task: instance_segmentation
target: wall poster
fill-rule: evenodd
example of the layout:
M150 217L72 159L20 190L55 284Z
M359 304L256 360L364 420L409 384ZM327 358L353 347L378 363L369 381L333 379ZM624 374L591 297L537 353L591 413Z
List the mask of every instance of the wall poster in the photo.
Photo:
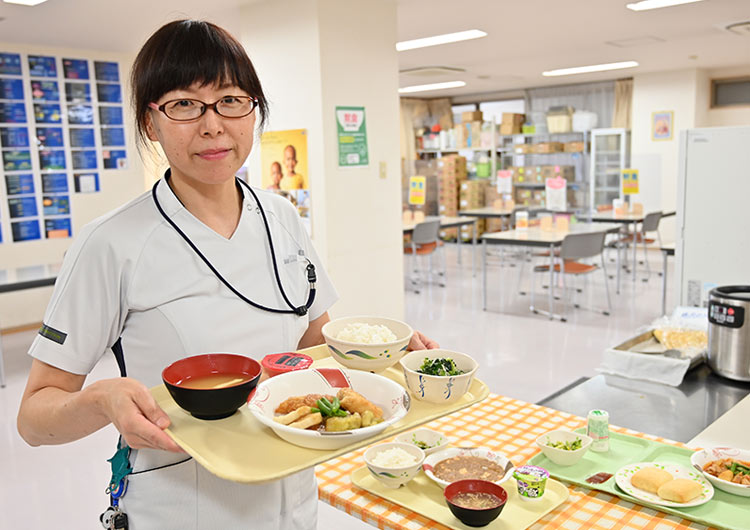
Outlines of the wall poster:
M352 107L336 106L336 117L338 136L338 147L339 159L338 164L340 168L349 167L367 167L369 164L369 158L366 127L365 112L365 107Z

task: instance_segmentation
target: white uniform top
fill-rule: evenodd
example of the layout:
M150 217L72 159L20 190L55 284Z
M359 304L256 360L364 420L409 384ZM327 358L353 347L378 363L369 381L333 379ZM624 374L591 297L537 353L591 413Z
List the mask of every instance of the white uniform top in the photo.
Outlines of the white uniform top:
M324 314L338 298L292 203L273 193L256 190L268 221L281 280L292 305L301 306L307 302L309 285L306 272L307 258L317 267L317 296L307 315L277 314L257 309L244 302L223 285L158 211L149 192L85 226L67 253L39 334L28 352L41 361L73 373L87 374L120 338L127 374L150 387L160 384L162 368L181 358L207 352L234 352L260 360L265 354L295 350L310 321ZM131 530L267 528L271 529L314 528L316 524L317 494L312 468L279 481L258 485L243 485L219 479L202 468L184 455L143 449L130 455L134 471L121 504L128 514ZM268 307L288 310L275 280L268 239L257 203L242 185L244 197L240 221L234 234L228 240L208 227L184 208L163 178L157 185L157 197L165 213L180 227L225 279L247 298Z

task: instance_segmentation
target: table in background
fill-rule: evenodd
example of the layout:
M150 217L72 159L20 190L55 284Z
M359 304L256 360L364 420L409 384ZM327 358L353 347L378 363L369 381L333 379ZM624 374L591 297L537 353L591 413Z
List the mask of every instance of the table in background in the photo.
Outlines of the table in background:
M487 308L487 244L538 247L544 247L549 249L550 257L550 286L548 294L549 304L549 318L561 317L553 313L554 295L554 272L555 248L561 246L563 241L568 234L574 234L604 232L618 232L620 227L616 224L591 224L578 222L570 225L569 230L565 231L553 229L544 230L539 227L532 227L485 234L481 237L482 241L482 276L483 310ZM531 306L530 310L545 314L544 310L540 311Z
M5 293L53 285L57 277L61 264L55 264L53 265L38 265L7 269L0 269L0 294ZM0 335L0 388L5 387L5 374L2 343L2 339Z
M667 277L668 257L675 255L675 244L667 244L660 247L662 253L663 259L662 284L662 315L666 315L666 306L667 284Z
M467 217L454 217L440 216L440 229L455 228L459 228L466 225L472 225L472 273L476 275L475 266L475 260L477 237L477 218ZM457 235L458 255L458 263L462 264L461 245L461 235L459 230ZM403 234L410 234L418 223L403 224ZM436 216L427 216L424 221L436 220Z
M570 430L586 426L586 420L582 417L498 395L491 394L485 401L429 423L424 426L439 431L454 439L454 446L472 446L483 447L503 453L518 465L540 452L534 441L545 432L557 429ZM532 529L561 528L572 530L598 530L626 527L629 523L636 527L667 529L703 529L705 526L629 502L604 492L569 485L569 499L531 526ZM363 448L315 467L320 499L370 524L386 530L407 530L423 528L443 530L447 527L352 485L349 477L353 471L364 465ZM613 426L614 431L669 443L664 439Z

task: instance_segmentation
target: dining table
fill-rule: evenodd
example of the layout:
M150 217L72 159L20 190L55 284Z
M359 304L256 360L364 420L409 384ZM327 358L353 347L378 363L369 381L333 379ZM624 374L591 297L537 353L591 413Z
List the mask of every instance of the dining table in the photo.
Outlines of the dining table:
M451 438L455 447L469 446L482 447L505 454L516 465L522 465L541 451L535 443L539 436L549 431L559 429L573 430L586 426L586 418L497 394L491 393L487 399L470 407L428 423L423 426L438 431ZM631 502L609 493L563 482L570 496L563 502L529 527L534 530L557 528L570 530L649 529L653 530L704 529L708 526ZM319 499L371 525L384 530L413 530L420 529L449 530L447 526L356 486L352 483L351 474L364 465L363 448L316 466ZM610 431L685 448L686 444L611 424Z
M613 233L619 231L620 225L612 224L577 223L568 224L568 229L548 228L537 226L525 228L518 228L500 232L486 233L481 236L482 246L482 292L483 310L487 310L487 258L489 245L504 245L522 247L541 247L549 249L549 276L550 284L548 292L549 311L544 311L531 305L529 311L547 315L551 320L556 318L562 320L563 316L554 313L555 284L554 280L555 268L555 250L560 246L567 235L574 234L602 232Z

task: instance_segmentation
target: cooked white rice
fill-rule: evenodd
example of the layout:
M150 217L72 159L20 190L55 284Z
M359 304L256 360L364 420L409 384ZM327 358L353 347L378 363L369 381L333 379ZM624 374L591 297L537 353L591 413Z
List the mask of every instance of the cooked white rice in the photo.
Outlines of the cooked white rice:
M371 463L379 467L392 468L408 466L417 463L417 458L401 448L397 447L393 448L387 449L376 454L374 458L372 458Z
M383 325L372 325L364 323L350 323L339 332L336 338L344 341L368 344L373 344L391 342L397 340L397 336L387 327Z

